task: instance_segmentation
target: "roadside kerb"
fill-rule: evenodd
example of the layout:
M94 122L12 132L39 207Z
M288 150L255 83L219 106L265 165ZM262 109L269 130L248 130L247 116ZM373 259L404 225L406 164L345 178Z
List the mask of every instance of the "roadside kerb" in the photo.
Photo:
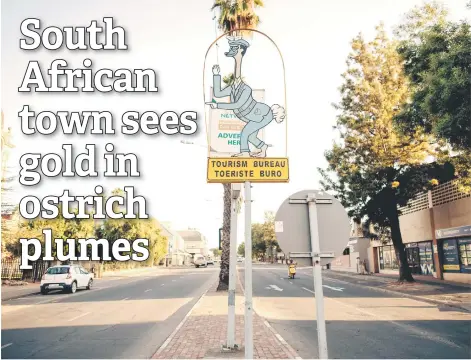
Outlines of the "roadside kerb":
M263 322L279 341L289 354L295 359L302 359L298 354L284 339L269 323L265 318L257 314L257 313L254 307L252 308L253 312L259 317L263 320ZM244 286L243 286L239 275L239 271L237 271L237 280L244 296L245 296L245 290Z

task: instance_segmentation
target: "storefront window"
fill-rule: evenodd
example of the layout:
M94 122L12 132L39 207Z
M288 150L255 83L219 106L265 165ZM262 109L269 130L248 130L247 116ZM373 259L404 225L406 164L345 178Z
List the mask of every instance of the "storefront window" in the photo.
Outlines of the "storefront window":
M434 271L433 255L432 250L432 242L422 242L418 244L419 246L419 250L420 266L421 274L426 275L431 275Z
M459 239L458 242L459 255L461 266L461 271L464 272L471 272L471 238L466 238L464 239Z
M384 246L380 248L380 261L381 269L398 269L398 263L396 253L394 249L394 246ZM382 259L382 264L381 262Z
M457 243L457 239L448 239L442 241L443 265L443 270L446 272L460 272L460 262Z

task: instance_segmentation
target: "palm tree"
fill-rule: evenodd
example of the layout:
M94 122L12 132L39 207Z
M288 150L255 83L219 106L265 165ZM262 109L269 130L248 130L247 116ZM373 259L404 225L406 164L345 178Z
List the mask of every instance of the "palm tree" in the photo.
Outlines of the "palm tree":
M219 9L219 16L218 21L219 29L224 33L229 33L241 36L251 36L250 32L237 30L240 29L253 29L257 27L260 22L259 18L255 13L255 7L264 7L262 0L216 0L210 10ZM230 240L231 199L231 184L223 184L224 188L224 195L223 226L221 247L222 249L220 268L219 282L217 290L223 291L228 289L229 279ZM224 82L229 85L233 80L233 73L224 77Z

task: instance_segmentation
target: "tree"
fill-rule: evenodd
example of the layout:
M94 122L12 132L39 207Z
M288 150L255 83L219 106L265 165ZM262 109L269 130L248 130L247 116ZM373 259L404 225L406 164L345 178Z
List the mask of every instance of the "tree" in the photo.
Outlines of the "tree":
M367 44L360 34L352 42L352 51L347 60L347 70L342 76L344 80L340 88L341 102L334 107L339 111L336 128L340 135L340 141L334 143L333 148L325 154L328 164L327 171L319 169L324 179L321 183L325 190L334 190L342 204L349 209L349 215L357 220L366 218L370 222L391 228L392 239L400 264L399 281L414 281L408 265L399 225L399 205L403 205L420 190L427 186L429 177L439 172L434 165L424 165L424 159L433 153L430 143L430 137L419 130L407 133L401 133L395 128L393 120L407 101L410 93L409 85L403 70L402 59L396 50L397 42L388 39L381 24L374 40ZM332 178L331 171L337 178Z
M404 69L411 82L413 93L412 100L396 118L397 122L405 132L412 131L419 128L443 141L441 148L445 150L440 155L440 159L452 161L459 179L458 183L462 191L471 192L471 98L470 94L471 84L471 25L466 21L456 23L446 20L447 12L442 5L435 3L428 3L410 11L407 16L406 21L395 30L397 35L401 40L397 49L404 60ZM450 149L455 153L450 157Z
M220 256L221 256L222 251L217 248L213 248L209 250L214 254L212 255L216 258L218 258Z
M224 33L235 33L239 35L246 35L245 32L238 31L237 29L252 29L256 27L260 21L259 17L255 13L255 7L264 5L261 0L215 0L211 10L219 9L219 15L218 19L219 29ZM217 289L219 291L224 291L228 289L229 281L230 238L231 199L231 184L223 184L224 189L223 202L224 206L223 215L222 239L221 244L222 252L220 266L219 283ZM230 75L223 78L226 83L231 81Z
M238 250L238 255L240 256L244 256L245 254L245 244L244 242L240 244L239 243Z
M280 251L280 249L276 237L274 229L274 221L275 215L271 212L265 212L265 218L263 223L258 223L252 224L252 249L253 253L256 258L261 258L265 261L265 256L268 252L270 256L274 257L275 255L274 250L276 247L276 251Z

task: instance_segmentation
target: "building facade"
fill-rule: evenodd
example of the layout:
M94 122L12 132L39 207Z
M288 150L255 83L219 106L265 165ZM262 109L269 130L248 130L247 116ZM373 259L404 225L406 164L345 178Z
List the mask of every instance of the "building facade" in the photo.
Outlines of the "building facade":
M468 283L471 282L471 195L460 192L453 182L447 182L428 192L420 194L410 201L408 205L400 209L402 214L399 218L402 237L406 250L406 254L409 266L413 274L431 276L444 280ZM397 255L391 242L383 244L371 241L371 254L370 262L378 261L378 272L382 273L399 273Z
M168 249L167 254L165 258L165 264L169 266L178 266L189 265L191 262L192 255L185 251L184 242L183 238L181 236L177 231L173 229L170 222L163 222L158 224L162 230L164 236L166 236L168 240Z
M197 230L184 230L182 231L178 231L178 233L184 241L184 250L193 256L197 254L200 254L206 257L209 255L209 251L207 239Z

